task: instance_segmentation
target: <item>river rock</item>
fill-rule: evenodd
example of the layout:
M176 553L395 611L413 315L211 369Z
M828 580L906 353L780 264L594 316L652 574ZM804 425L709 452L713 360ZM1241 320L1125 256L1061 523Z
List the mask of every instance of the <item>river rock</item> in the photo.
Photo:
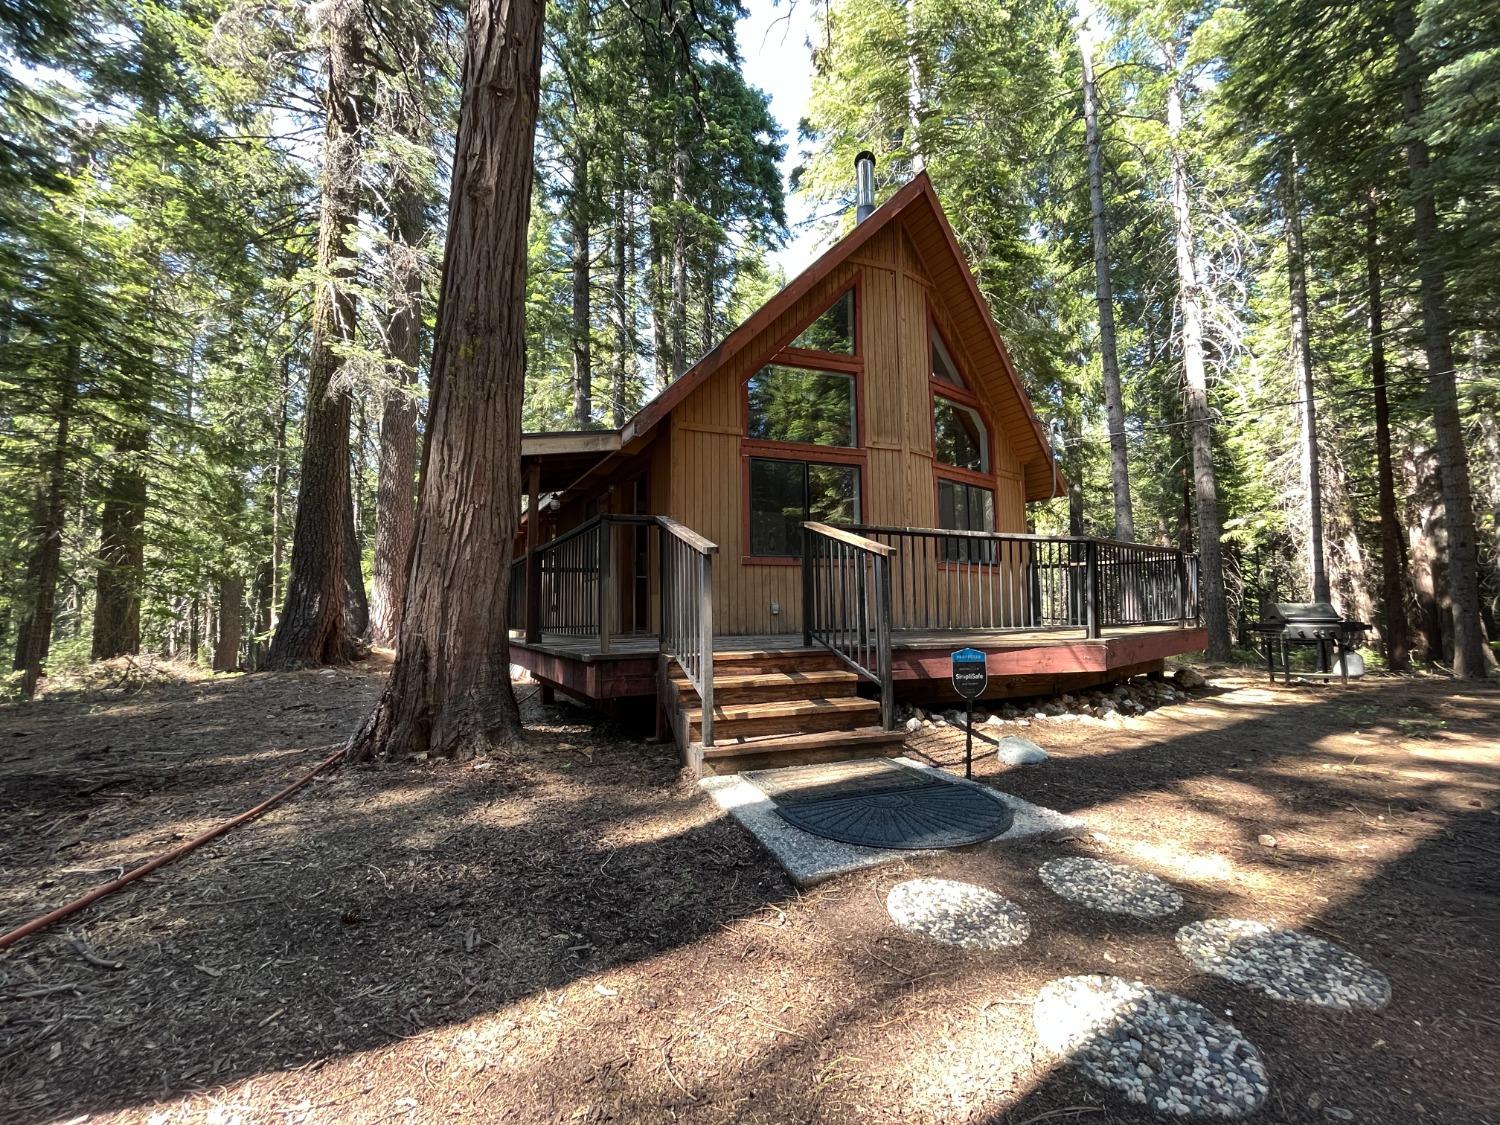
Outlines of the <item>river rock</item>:
M1007 736L998 742L996 754L1000 762L1012 766L1021 766L1040 763L1049 759L1046 751L1030 740L1019 736Z

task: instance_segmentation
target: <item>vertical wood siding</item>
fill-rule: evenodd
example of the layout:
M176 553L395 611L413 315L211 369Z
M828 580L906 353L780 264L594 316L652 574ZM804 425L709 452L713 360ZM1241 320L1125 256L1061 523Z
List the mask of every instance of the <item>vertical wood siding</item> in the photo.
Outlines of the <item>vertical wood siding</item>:
M991 399L979 366L960 344L966 332L932 297L933 287L917 251L898 224L882 232L769 327L758 344L748 347L673 410L666 452L658 455L670 465L668 503L662 506L657 465L653 464L652 509L672 516L720 545L715 577L715 625L719 633L799 633L801 628L801 566L746 561L742 399L744 380L828 306L858 273L860 352L865 365L858 402L867 461L861 476L865 522L930 527L937 523L931 416L929 315L935 315L947 333L957 361L985 400ZM988 411L998 531L1025 531L1025 507L1020 468L999 411Z

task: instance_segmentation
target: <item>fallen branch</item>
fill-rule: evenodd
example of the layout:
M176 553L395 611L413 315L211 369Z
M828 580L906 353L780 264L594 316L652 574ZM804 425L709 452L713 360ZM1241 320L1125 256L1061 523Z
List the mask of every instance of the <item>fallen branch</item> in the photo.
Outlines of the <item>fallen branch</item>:
M94 953L82 938L70 933L67 937L67 941L78 954L88 963L97 967L113 971L122 970L125 966L123 961L112 960L101 957Z
M5 994L0 994L0 1000L13 1000L38 998L61 992L72 992L80 990L80 986L75 983L48 986Z

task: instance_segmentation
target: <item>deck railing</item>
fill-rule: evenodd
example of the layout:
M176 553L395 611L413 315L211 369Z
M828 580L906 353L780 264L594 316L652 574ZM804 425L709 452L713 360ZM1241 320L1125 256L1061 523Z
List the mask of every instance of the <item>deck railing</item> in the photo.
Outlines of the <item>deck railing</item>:
M1192 559L1177 549L1084 537L1035 535L850 524L844 529L890 549L891 626L899 630L982 631L1078 628L1096 638L1105 627L1156 624L1184 624L1197 618L1196 573Z
M713 561L718 546L673 520L655 515L600 515L548 541L511 565L510 620L524 626L526 641L536 643L544 634L596 640L600 654L609 654L614 636L658 633L660 650L678 664L703 700L702 743L712 746L713 674ZM650 596L650 571L657 567L659 599Z
M892 595L890 564L894 549L848 531L815 522L804 523L803 580L803 619L804 645L819 644L829 649L859 674L880 686L882 724L887 731L894 728L894 692L891 651Z
M687 676L700 697L702 718L700 741L704 747L713 746L713 674L714 656L713 633L713 560L719 549L716 545L668 517L654 517L660 530L661 603L660 650L671 657Z

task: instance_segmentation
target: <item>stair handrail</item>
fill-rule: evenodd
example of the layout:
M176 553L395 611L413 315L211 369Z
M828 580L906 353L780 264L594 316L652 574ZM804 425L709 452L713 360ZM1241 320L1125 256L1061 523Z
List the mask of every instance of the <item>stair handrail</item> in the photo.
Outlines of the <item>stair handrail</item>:
M702 716L700 742L705 748L713 745L714 673L713 616L713 561L720 547L672 518L658 515L653 519L661 529L660 574L661 602L660 649L678 664L700 697Z
M827 648L857 673L880 686L881 724L885 730L894 730L894 690L892 666L890 557L895 549L850 531L814 521L803 522L803 641L809 648L815 643Z

